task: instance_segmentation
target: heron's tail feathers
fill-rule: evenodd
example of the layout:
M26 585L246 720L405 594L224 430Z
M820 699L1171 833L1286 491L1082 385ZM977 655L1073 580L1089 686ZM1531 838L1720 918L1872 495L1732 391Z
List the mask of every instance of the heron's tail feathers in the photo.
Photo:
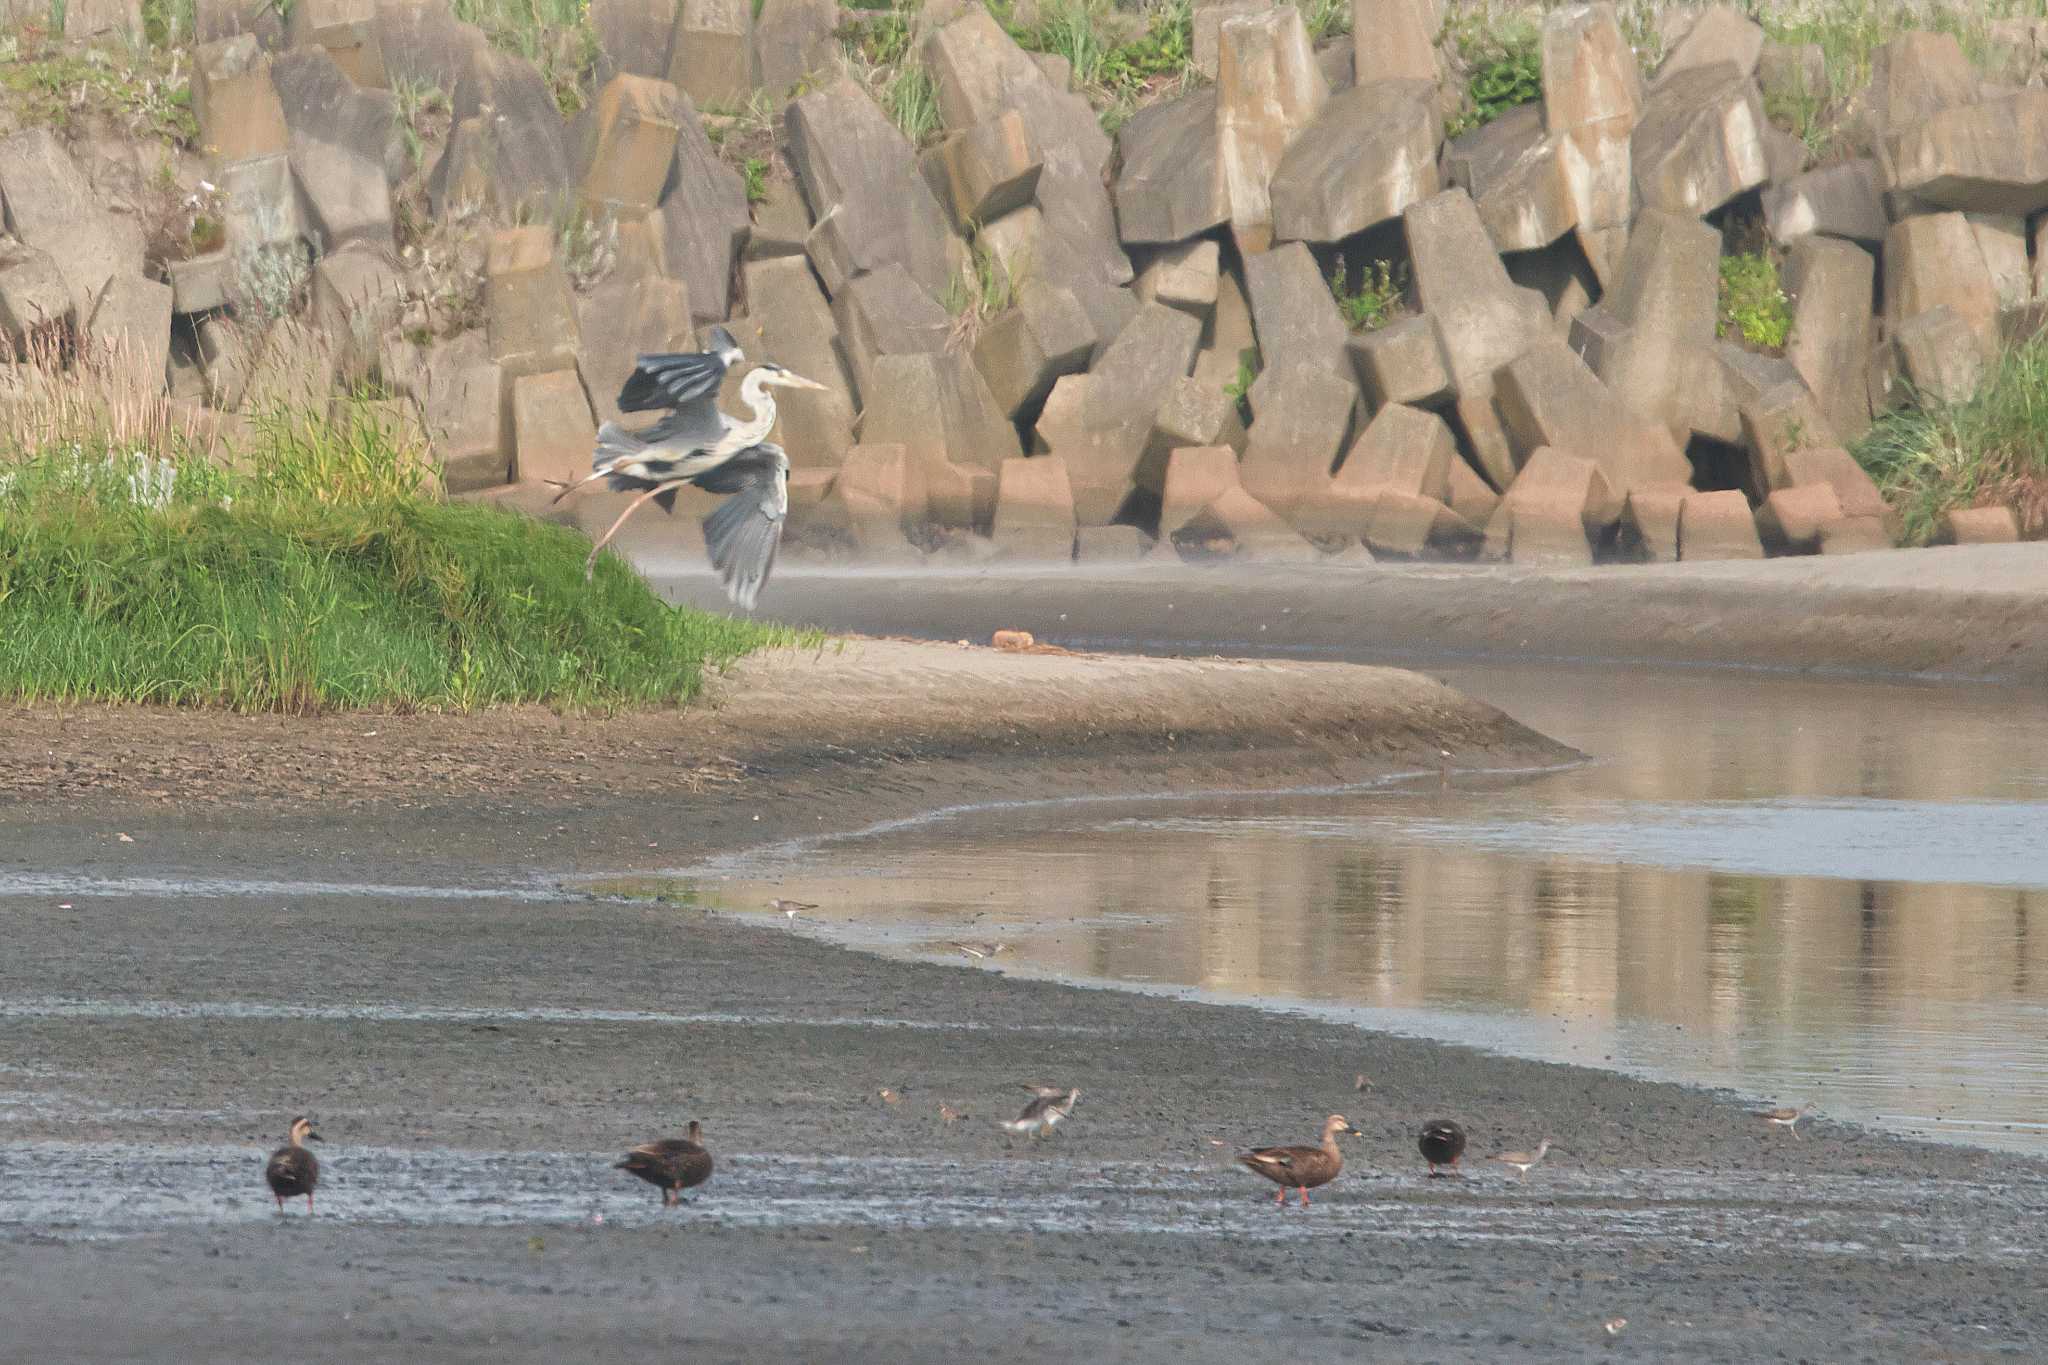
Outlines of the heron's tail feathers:
M621 459L637 457L648 449L648 443L616 423L607 421L598 429L593 456L593 469L602 468Z

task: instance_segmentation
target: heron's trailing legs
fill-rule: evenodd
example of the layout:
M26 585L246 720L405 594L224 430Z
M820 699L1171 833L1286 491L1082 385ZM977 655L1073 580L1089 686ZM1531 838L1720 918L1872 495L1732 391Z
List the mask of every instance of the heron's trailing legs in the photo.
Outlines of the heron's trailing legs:
M604 535L596 541L586 561L586 581L593 577L595 561L604 547L639 506L669 489L672 485L658 485L637 496L621 513Z

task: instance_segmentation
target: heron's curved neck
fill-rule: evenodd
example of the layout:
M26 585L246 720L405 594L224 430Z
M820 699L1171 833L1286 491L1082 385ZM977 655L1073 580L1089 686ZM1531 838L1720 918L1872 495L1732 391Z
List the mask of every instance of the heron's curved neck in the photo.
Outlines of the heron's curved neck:
M738 425L735 434L744 438L744 444L751 445L763 440L775 424L777 413L776 403L765 381L765 371L756 371L749 374L742 386L740 399L751 410L751 417Z

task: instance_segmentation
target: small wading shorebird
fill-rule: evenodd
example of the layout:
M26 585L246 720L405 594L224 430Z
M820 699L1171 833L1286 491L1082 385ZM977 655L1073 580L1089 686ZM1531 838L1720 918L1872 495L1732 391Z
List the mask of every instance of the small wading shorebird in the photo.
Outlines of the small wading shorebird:
M632 1148L614 1166L658 1187L662 1192L664 1207L680 1206L682 1190L704 1184L713 1172L713 1159L701 1142L701 1126L697 1120L690 1120L686 1138L657 1140Z
M309 1215L313 1208L313 1193L319 1179L319 1163L315 1155L302 1145L306 1140L323 1141L306 1117L295 1117L289 1125L286 1145L277 1149L270 1157L265 1168L265 1179L282 1213L286 1197L305 1196Z
M1534 1152L1518 1151L1503 1152L1487 1157L1488 1161L1516 1169L1521 1179L1525 1181L1529 1170L1541 1162L1546 1154L1554 1145L1551 1139L1545 1137Z
M1418 1138L1418 1148L1429 1164L1431 1177L1439 1176L1439 1165L1447 1165L1454 1170L1467 1145L1467 1136L1462 1126L1455 1121L1446 1119L1434 1119L1426 1122Z
M1808 1104L1803 1104L1795 1108L1780 1108L1768 1110L1751 1111L1752 1117L1789 1129L1796 1141L1798 1138L1798 1123L1804 1118L1808 1116L1812 1106Z
M1035 1095L1024 1107L1016 1120L999 1121L999 1125L1008 1131L1020 1134L1031 1133L1035 1138L1049 1136L1060 1122L1071 1116L1081 1090L1026 1083L1022 1087Z
M781 447L765 439L778 416L772 386L822 390L826 387L770 362L749 372L739 394L752 416L737 422L718 409L717 383L707 384L701 363L709 353L641 356L621 393L618 406L627 411L666 406L674 411L644 431L634 433L609 421L598 430L591 475L563 488L556 501L600 478L614 491L639 493L595 543L586 563L586 577L592 575L597 556L639 506L652 499L671 511L679 488L687 483L729 498L702 523L708 551L731 600L750 610L772 567L787 509L788 458ZM713 335L731 342L720 328Z
M1241 1154L1236 1159L1246 1167L1280 1186L1275 1205L1285 1205L1288 1189L1297 1190L1303 1207L1309 1206L1308 1190L1329 1183L1341 1173L1344 1162L1336 1139L1340 1134L1363 1136L1343 1115L1331 1115L1325 1121L1320 1144L1268 1147Z

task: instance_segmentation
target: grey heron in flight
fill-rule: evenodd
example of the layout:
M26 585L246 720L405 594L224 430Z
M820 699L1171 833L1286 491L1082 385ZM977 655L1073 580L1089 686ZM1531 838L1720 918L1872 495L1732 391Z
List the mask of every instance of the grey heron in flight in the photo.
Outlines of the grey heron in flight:
M671 413L641 433L607 422L598 431L591 475L563 489L556 500L600 478L613 490L639 492L595 544L585 565L588 577L599 553L639 506L650 499L671 511L678 487L688 483L730 498L704 522L707 548L731 599L749 610L772 565L787 509L787 453L765 439L778 415L772 387L826 388L771 362L755 367L743 381L740 397L751 415L739 421L718 410L718 383L741 352L724 328L714 328L712 336L719 349L702 353L641 356L622 390L619 405L623 411L667 406Z

